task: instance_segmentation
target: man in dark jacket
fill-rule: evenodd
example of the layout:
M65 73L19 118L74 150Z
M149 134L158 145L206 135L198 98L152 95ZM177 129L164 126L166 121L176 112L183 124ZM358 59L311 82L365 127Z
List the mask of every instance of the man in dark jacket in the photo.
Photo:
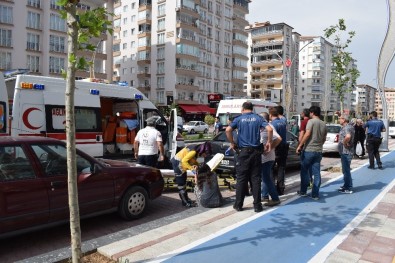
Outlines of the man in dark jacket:
M361 119L357 119L356 123L354 127L355 131L354 148L354 153L356 153L355 150L358 143L358 141L361 145L362 149L362 154L359 156L357 157L361 157L365 156L365 148L364 144L366 136L365 131L365 130L363 127L363 122Z

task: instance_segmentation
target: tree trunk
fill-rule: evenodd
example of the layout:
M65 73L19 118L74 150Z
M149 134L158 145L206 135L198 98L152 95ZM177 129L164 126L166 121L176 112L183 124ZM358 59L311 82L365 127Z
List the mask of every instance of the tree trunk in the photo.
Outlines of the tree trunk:
M66 8L67 14L68 36L68 62L66 82L65 100L66 116L66 128L67 150L68 192L68 196L70 215L70 228L71 240L72 262L75 263L80 262L82 256L81 247L81 235L78 196L76 158L76 151L75 124L74 101L75 82L76 66L73 55L77 53L77 44L78 28L76 12L76 4L69 4Z

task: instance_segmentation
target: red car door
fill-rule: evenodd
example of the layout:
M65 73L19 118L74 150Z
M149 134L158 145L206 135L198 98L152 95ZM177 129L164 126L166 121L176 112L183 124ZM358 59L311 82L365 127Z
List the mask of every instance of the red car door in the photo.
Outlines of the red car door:
M40 225L48 223L49 217L49 204L47 190L44 182L37 171L37 166L32 160L27 151L20 145L0 146L0 234Z
M68 219L69 217L67 175L66 150L63 145L38 145L32 147L38 157L44 155L46 158L40 158L42 168L45 179L45 184L48 190L50 213L50 222ZM112 207L114 198L114 183L111 175L102 173L92 174L91 170L94 160L77 154L78 189L79 204L81 216L106 210Z

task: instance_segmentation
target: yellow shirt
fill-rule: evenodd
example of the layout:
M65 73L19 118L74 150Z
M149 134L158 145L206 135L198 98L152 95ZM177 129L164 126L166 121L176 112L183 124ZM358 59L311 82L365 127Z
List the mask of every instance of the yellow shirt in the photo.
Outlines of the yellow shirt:
M198 163L196 159L197 157L197 152L194 150L190 150L190 149L186 147L184 148L176 154L175 159L179 161L180 161L180 168L182 172L184 172L188 170L193 170L193 165L197 165Z

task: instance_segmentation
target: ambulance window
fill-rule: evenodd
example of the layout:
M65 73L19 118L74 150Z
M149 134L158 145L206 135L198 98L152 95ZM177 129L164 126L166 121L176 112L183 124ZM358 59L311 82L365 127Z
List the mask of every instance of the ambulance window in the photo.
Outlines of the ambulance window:
M157 118L156 126L166 126L166 124L165 119L161 116L160 115L157 110L153 109L147 109L143 111L144 128L145 126L146 128L146 121L147 119L152 117Z
M75 107L75 111L76 129L77 132L83 131L87 132L88 131L96 131L101 130L100 109L98 108L79 107ZM48 132L60 131L64 132L65 128L66 111L64 106L46 105L47 127Z
M0 102L0 133L5 133L7 129L6 128L7 123L6 114L6 106L5 102Z

